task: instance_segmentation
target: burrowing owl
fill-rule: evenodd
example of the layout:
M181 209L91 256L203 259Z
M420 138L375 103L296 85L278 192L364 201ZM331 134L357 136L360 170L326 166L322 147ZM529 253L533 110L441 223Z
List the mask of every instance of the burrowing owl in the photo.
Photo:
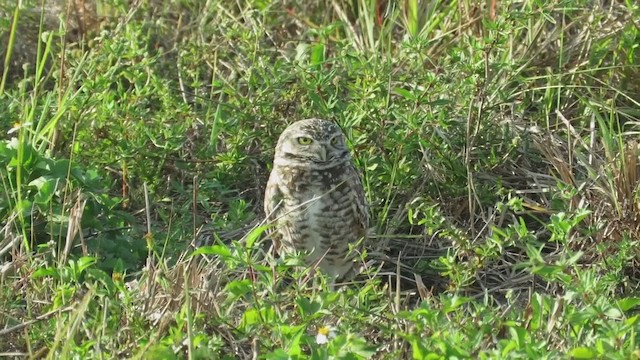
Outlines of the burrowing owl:
M276 250L280 253L301 252L306 254L305 260L309 265L316 264L335 281L345 278L347 274L351 275L356 253L349 250L349 245L356 245L365 237L368 226L368 213L364 192L360 178L345 142L345 138L340 128L334 122L318 119L308 119L294 122L280 135L275 152L273 168L266 188L264 206L268 221L276 222L272 234Z

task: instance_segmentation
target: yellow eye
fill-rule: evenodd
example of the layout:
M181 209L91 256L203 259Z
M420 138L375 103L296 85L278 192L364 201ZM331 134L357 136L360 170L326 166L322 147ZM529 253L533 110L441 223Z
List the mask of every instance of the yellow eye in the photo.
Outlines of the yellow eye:
M339 143L339 138L337 137L335 137L331 139L331 145L335 146L336 145Z
M311 138L303 137L299 137L298 139L298 143L302 145L309 145L313 142Z

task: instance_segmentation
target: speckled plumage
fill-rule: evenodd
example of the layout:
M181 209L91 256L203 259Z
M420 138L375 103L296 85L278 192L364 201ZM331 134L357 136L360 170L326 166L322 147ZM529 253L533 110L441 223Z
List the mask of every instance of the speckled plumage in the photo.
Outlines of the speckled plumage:
M341 130L334 122L318 119L308 119L292 123L281 135L277 144L273 167L265 193L264 208L268 220L276 222L272 235L276 249L280 253L297 251L306 253L306 261L309 265L317 263L322 270L334 279L344 279L354 267L354 257L358 254L349 251L349 246L358 244L365 235L368 224L368 212L362 183L353 162Z

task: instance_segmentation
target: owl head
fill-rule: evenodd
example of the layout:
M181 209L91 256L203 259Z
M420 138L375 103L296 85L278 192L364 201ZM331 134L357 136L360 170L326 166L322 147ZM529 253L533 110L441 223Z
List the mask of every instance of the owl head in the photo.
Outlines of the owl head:
M333 122L325 120L312 118L298 121L288 126L279 137L275 156L276 162L280 159L285 160L288 166L293 163L306 164L304 163L327 164L341 163L350 160L350 154L345 142L345 138L339 126Z

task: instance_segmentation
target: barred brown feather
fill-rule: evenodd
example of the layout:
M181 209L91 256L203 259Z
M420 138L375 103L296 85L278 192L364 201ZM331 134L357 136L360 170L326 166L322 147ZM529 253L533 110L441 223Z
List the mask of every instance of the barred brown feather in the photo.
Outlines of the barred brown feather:
M291 124L280 136L276 149L273 168L265 192L264 208L268 221L276 223L272 235L276 250L280 253L303 252L308 265L318 263L319 268L334 279L342 279L352 271L356 252L349 252L349 246L358 244L365 237L368 226L368 213L363 186L348 149L342 131L334 122L318 119L306 119Z

